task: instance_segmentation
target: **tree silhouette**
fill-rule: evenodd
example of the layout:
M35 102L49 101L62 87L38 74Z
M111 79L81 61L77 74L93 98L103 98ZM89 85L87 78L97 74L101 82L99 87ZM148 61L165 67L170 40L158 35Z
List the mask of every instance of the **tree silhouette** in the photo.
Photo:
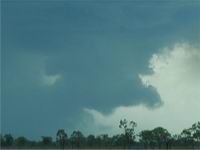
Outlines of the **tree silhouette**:
M0 143L1 141L0 145L3 146L5 145L5 140L3 135L1 133L0 136Z
M53 144L53 140L52 137L44 136L40 137L42 138L42 145L45 146L51 146Z
M10 134L6 134L4 135L0 134L1 148L4 149L13 149L24 148L31 149L46 148L55 149L59 146L64 149L65 148L70 148L72 145L72 148L80 148L84 149L88 148L95 149L106 149L111 148L115 149L130 148L138 148L140 149L145 148L149 148L153 149L160 148L186 149L190 149L192 148L196 149L200 148L200 122L195 123L189 128L183 130L180 134L172 135L165 129L162 127L158 127L151 130L144 130L138 133L138 140L136 140L136 136L135 131L136 123L132 121L128 122L125 118L124 120L120 120L119 128L123 129L123 133L112 136L110 136L107 134L103 134L95 136L91 134L86 137L79 131L75 131L71 134L70 139L67 139L67 135L64 129L58 129L56 136L56 142L51 137L47 136L41 136L42 140L36 141L30 141L22 136L15 138ZM55 142L59 143L57 146Z
M94 146L96 141L95 136L90 134L89 136L88 134L87 140L87 144L89 147L93 147Z
M82 144L83 146L84 141L84 137L82 133L79 131L73 131L73 133L71 135L70 139L72 146L72 148L77 147L75 148L80 148L81 146Z
M66 134L64 129L59 129L57 132L56 137L58 144L59 142L60 148L64 148L63 149L65 148L65 144L67 139L67 134Z
M108 134L104 134L100 135L100 137L102 142L102 146L106 148L110 146L111 142L110 138L109 138Z
M148 148L149 146L153 146L154 142L153 144L154 141L152 139L153 135L151 134L154 133L150 130L143 130L145 131L141 131L139 134L141 144L143 144L144 148Z
M192 125L193 136L192 134L194 140L196 141L194 142L200 143L200 122L198 122ZM200 149L200 144L198 146Z
M23 147L27 145L28 145L29 142L25 137L21 136L22 137L18 137L15 141L15 145L16 143L17 147Z
M5 144L6 146L11 147L13 145L14 141L14 139L11 134L5 134L4 136Z
M122 128L124 130L124 134L121 135L125 137L123 138L124 144L124 148L128 147L126 146L130 147L130 146L134 141L136 136L135 133L135 128L137 125L134 121L130 121L128 125L128 122L125 118L124 120L120 120L119 128Z
M181 133L181 140L186 148L187 145L188 146L192 146L193 148L194 145L192 133L192 128L187 128L189 129L184 129Z
M168 149L168 141L169 141L171 136L169 132L165 129L161 127L158 127L152 130L152 139L154 139L158 146L158 148L161 148L162 145L165 144L167 149Z

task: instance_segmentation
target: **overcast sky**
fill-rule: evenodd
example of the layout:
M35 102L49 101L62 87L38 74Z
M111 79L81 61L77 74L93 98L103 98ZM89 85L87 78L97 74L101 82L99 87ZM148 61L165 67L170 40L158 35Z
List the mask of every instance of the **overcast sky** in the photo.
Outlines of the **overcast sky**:
M173 133L179 132L183 128L189 127L192 123L200 121L200 28L200 0L172 0L166 1L150 0L127 0L123 1L117 0L78 0L74 1L68 0L57 1L53 0L34 1L14 0L3 0L1 7L2 20L1 24L2 30L1 72L2 76L1 85L1 127L3 133L11 133L16 136L23 135L34 139L44 135L55 136L57 128L65 128L69 135L73 130L80 129L86 134L91 133L95 134L106 133L113 134L118 132L118 121L123 118L136 121L138 125L138 131L142 129L151 129L157 126L163 126Z

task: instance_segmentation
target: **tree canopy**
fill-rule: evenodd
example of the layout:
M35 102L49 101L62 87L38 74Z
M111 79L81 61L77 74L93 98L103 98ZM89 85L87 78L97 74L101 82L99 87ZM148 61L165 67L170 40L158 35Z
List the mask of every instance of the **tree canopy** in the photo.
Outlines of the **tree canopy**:
M101 149L106 148L127 148L125 149L132 148L167 148L165 149L174 148L200 148L200 122L195 123L188 128L183 130L180 134L173 135L168 132L168 130L162 127L157 127L151 130L143 130L136 134L135 129L137 126L136 122L132 121L128 121L125 119L119 121L119 128L122 129L122 133L111 136L107 134L96 135L90 134L88 136L84 136L82 132L78 130L72 132L68 139L67 132L63 129L59 129L56 133L56 140L54 141L53 137L47 136L41 136L41 141L32 141L23 136L15 138L10 134L0 135L1 145L2 148L62 148L60 149L69 148L73 148L77 149L82 148L97 148Z

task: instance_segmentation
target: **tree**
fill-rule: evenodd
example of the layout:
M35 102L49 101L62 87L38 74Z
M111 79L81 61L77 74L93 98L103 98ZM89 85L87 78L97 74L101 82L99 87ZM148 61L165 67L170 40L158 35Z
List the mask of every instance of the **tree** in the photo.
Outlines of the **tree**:
M89 147L93 147L95 144L95 136L93 135L89 135L87 138L87 144Z
M179 146L179 148L182 144L182 139L180 135L178 134L176 134L172 136L170 140L171 145L175 146L173 147Z
M1 133L0 136L0 144L2 147L5 146L5 140L3 135Z
M40 137L42 138L42 142L41 140L43 146L51 146L53 143L52 137L44 136Z
M187 128L189 129L184 129L181 133L181 141L183 142L184 146L188 146L186 147L190 146L194 147L194 143L192 135L192 128Z
M102 143L103 147L106 148L110 146L111 142L110 138L109 138L108 134L104 134L100 135L100 136Z
M158 127L152 130L152 137L155 141L160 149L162 145L165 144L167 149L168 149L169 145L169 141L171 136L169 132L165 129L161 127Z
M95 141L97 141L95 143L98 148L101 148L102 146L102 141L101 136L97 136Z
M67 134L66 134L64 129L60 129L57 131L56 138L56 139L60 146L60 148L63 148L64 150L65 146L67 139Z
M83 146L85 139L83 134L79 131L73 131L73 133L71 135L70 139L72 146L73 149L75 145L76 148L81 148L79 147Z
M128 122L125 118L124 120L120 120L119 128L125 129L124 130L124 134L122 136L124 135L124 149L126 146L130 147L131 143L132 145L136 137L135 132L135 128L137 125L134 121L130 121L128 125Z
M200 122L196 122L198 123L194 123L191 128L190 128L186 130L188 133L187 139L188 137L190 141L190 142L194 142L192 143L194 149L195 143L199 148L200 146Z
M23 147L29 144L27 143L29 142L25 137L21 136L22 137L18 137L15 141L16 146L19 147Z
M200 122L198 122L192 125L192 127L193 135L192 135L195 141L199 143L200 141Z
M153 145L153 140L152 139L153 135L151 134L154 133L150 130L145 130L143 131L142 131L139 133L140 141L144 146L144 148L148 148L149 146Z
M112 146L114 147L118 147L122 145L122 143L120 143L120 135L115 135L113 136L112 137Z
M13 146L14 140L14 139L11 134L5 134L4 137L5 142L5 146L9 147Z

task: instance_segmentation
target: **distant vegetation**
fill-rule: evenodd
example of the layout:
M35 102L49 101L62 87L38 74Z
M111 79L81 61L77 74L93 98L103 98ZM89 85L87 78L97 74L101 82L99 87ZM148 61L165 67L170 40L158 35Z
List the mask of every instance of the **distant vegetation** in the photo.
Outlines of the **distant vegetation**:
M56 140L54 141L52 137L45 136L41 136L41 141L32 141L22 136L14 139L11 134L0 135L1 143L1 148L42 148L58 148L65 149L63 148L78 149L86 148L95 149L106 149L113 148L120 149L143 148L141 149L150 148L160 148L158 149L164 148L168 149L173 148L200 148L200 122L195 123L189 128L184 130L178 135L171 135L167 130L162 127L158 127L152 130L144 130L137 134L135 133L135 129L138 125L133 121L128 122L126 119L120 121L119 128L121 128L123 132L121 134L115 135L111 137L107 134L99 135L100 136L89 135L86 137L79 131L74 131L69 137L64 129L59 129L56 134Z

